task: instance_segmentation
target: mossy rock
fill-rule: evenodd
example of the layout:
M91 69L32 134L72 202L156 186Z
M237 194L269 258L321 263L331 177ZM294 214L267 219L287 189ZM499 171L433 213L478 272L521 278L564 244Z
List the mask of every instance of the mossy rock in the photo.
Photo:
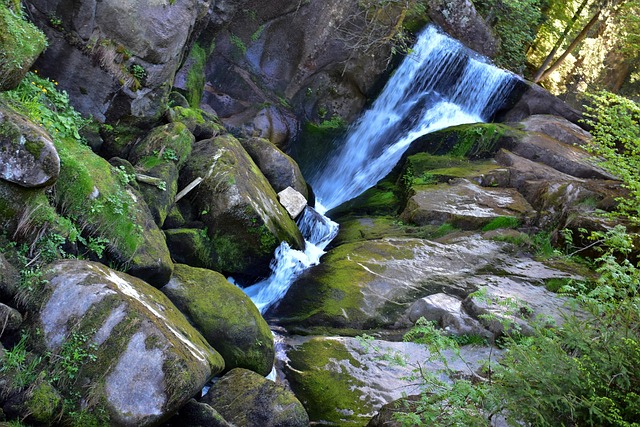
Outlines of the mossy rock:
M171 162L163 162L148 169L140 168L140 172L145 175L145 179L138 178L138 187L158 227L163 227L165 221L175 203L175 199L178 189L178 170L177 165ZM152 181L146 179L146 176L157 179Z
M174 162L179 170L184 164L191 153L194 137L186 126L181 123L170 123L153 129L147 136L134 146L129 154L128 159L132 164L146 168L150 168L154 166L159 162Z
M305 427L309 425L309 418L303 406L293 394L283 386L267 379L251 371L239 368L232 370L215 383L204 397L203 402L209 404L227 420L234 425L250 427Z
M56 142L62 165L60 177L55 191L56 205L68 216L74 218L79 227L94 236L99 236L108 240L108 252L110 260L122 267L132 274L158 286L166 284L170 278L173 266L164 236L155 223L151 214L141 195L125 183L132 178L124 176L122 170L114 168L106 161L91 151L88 147L80 145L74 141L62 139Z
M17 293L20 279L20 275L18 271L7 259L4 253L0 252L0 301L6 303L10 303Z
M237 140L232 135L224 135L216 138L197 142L180 178L180 185L182 188L199 177L204 179L188 196L201 221L205 224L212 244L212 266L214 270L226 273L241 274L257 277L269 275L269 262L280 242L285 241L295 248L304 248L304 241L295 223L278 201L275 192L259 169Z
M57 386L65 396L75 396L76 403L85 402L84 411L95 416L106 410L110 425L158 425L196 394L211 377L224 369L224 360L189 323L163 293L138 279L96 263L75 260L58 262L49 266L44 277L46 281L36 302L40 309L30 320L29 329L32 337L32 348L38 353L52 352L47 370L61 376ZM69 377L62 361L84 351L92 356L90 360L85 357L84 362L74 362L78 368L73 378Z
M212 243L204 229L184 228L173 229L165 230L168 246L172 257L177 263L186 264L194 267L209 268L213 268L215 264L214 260L216 259Z
M346 365L360 368L360 362L353 358L344 344L338 340L322 338L313 338L295 347L287 352L288 362L285 368L286 377L293 391L305 407L309 415L310 420L319 424L346 426L364 426L374 411L372 402L361 390L366 384L348 374L349 369Z
M204 139L212 138L220 134L225 133L225 130L217 116L213 114L204 111L197 108L186 108L179 105L169 109L167 113L168 120L172 123L182 123L194 136L196 141Z
M0 102L0 178L27 188L44 187L53 184L60 174L60 159L49 134L23 116L12 111Z
M29 392L28 397L24 404L26 411L29 415L27 419L31 422L41 425L50 425L54 424L59 420L62 410L63 399L59 392L48 382L44 381L39 381Z
M373 187L367 190L357 197L344 203L328 212L328 216L340 223L340 218L355 215L369 215L382 216L397 215L402 208L401 190L396 184L394 176L388 176L379 182Z
M24 19L19 4L11 8L7 2L1 2L0 7L0 41L0 91L10 90L16 88L36 59L47 46L46 36L34 25Z
M226 369L232 369L238 367L245 368L266 376L271 372L274 360L274 343L273 336L267 324L254 304L242 290L227 281L225 277L214 271L177 264L172 279L162 290L183 314L184 313L207 340L224 357Z

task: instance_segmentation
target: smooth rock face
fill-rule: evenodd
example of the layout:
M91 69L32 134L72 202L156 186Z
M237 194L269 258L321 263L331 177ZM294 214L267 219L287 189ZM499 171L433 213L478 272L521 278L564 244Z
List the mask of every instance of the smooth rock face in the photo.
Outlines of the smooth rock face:
M474 335L488 337L490 336L481 324L463 311L462 306L462 301L456 297L442 293L438 293L420 299L411 306L408 313L409 320L414 323L423 317L426 320L435 322L445 331L450 334L457 335Z
M591 134L575 124L562 117L551 115L533 115L528 117L520 122L526 131L541 133L569 145L576 145L583 146L589 143L593 139Z
M309 425L309 418L303 406L293 394L282 386L266 379L254 372L238 368L226 374L222 379L212 386L208 393L204 396L203 401L211 406L223 416L226 420L235 425L250 427L305 427Z
M73 332L94 334L96 361L83 365L78 375L79 382L88 386L81 389L91 394L90 402L97 402L107 410L112 424L126 426L156 425L165 419L198 392L210 377L223 369L224 363L221 357L187 321L184 317L161 292L136 278L110 269L100 264L82 261L62 261L51 265L47 270L48 283L42 301L42 308L32 326L42 329L42 344L46 349L56 353Z
M285 208L289 214L292 219L295 219L303 212L307 205L307 201L304 196L297 191L290 187L285 188L285 189L278 193L278 198L280 202Z
M401 215L402 220L419 225L450 223L457 227L465 229L477 229L500 217L507 217L522 220L533 214L533 210L527 201L516 190L503 188L485 188L463 179L450 184L431 186L420 186L414 187L415 194L410 199Z
M237 140L229 134L215 138L197 142L180 178L180 184L183 188L198 177L204 180L188 196L194 207L193 211L199 213L199 219L207 226L208 236L211 242L211 267L217 271L244 274L256 277L269 274L268 266L276 247L284 240L297 249L304 248L304 241L297 227L284 208L277 200L276 194L264 176Z
M252 301L237 287L228 282L224 276L213 271L178 264L169 283L161 289L184 315L185 314L206 339L224 358L226 370L238 367L249 369L265 376L271 371L274 359L274 343L273 336L267 324Z
M0 178L27 188L43 187L53 184L60 174L60 160L57 152L49 135L43 130L25 118L4 108L0 104Z

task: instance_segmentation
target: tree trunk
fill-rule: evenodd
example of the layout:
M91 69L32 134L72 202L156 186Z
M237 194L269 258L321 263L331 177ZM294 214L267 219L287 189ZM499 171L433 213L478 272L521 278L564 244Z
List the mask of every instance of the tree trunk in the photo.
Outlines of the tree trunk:
M599 20L601 12L599 9L595 14L558 59L546 70L538 80L538 81L546 79L552 73L561 65L568 55L572 53L581 41L586 37L588 33L591 29Z
M589 0L583 0L575 12L570 21L548 55L545 59L533 78L533 81L536 83L540 80L547 66L550 64L558 50L579 18L582 11L587 4Z

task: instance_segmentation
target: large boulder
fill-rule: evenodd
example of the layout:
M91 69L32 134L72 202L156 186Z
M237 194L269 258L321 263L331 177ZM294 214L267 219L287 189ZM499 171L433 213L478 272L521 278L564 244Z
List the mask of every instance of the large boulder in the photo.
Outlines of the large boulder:
M188 322L185 318L161 292L136 278L110 269L100 264L83 261L61 261L49 266L45 275L46 284L36 295L31 295L33 308L39 310L29 320L37 348L54 355L67 354L69 343L91 354L92 363L79 364L73 381L58 383L66 385L61 391L67 394L78 394L85 405L84 410L96 414L106 410L111 425L130 426L156 425L166 419L200 390L209 379L225 367L222 358ZM56 361L65 358L53 356L49 359L55 368Z
M0 104L0 178L24 187L44 187L54 183L60 172L60 160L51 138L42 128L34 124L23 116L13 112Z
M275 383L249 370L237 368L228 373L214 385L204 397L203 401L211 406L227 420L234 425L250 427L305 427L309 425L309 418L304 408L295 396L283 386Z
M203 180L188 196L201 221L206 225L211 249L211 266L215 270L224 272L249 275L254 277L269 274L268 263L280 242L285 241L295 248L304 248L304 241L296 225L278 201L274 191L264 176L240 144L236 138L229 134L211 139L196 142L192 153L184 168L179 182L183 188L199 178Z
M165 107L172 81L194 31L208 12L209 2L198 0L179 1L159 0L130 1L126 0L90 1L57 0L53 1L35 0L28 2L33 16L49 38L50 46L38 63L38 67L44 75L54 78L69 93L71 101L77 109L83 113L92 115L99 120L114 122L120 119L134 119L147 121L159 118Z
M8 262L4 254L0 252L0 302L9 303L17 293L20 277L18 270Z
M121 168L115 168L88 148L79 144L75 141L60 140L57 147L64 165L56 187L56 205L60 207L83 227L86 233L106 239L109 258L115 262L125 265L128 272L158 287L167 283L171 275L173 266L163 234L156 224L141 195L127 183L136 179Z
M244 138L240 140L241 144L257 165L265 176L275 191L279 193L289 187L291 187L306 198L308 198L308 192L307 185L297 164L294 160L279 149L268 140L260 138Z
M0 34L0 91L10 90L15 88L20 82L28 71L35 60L48 44L43 33L37 29L34 25L23 18L20 8L20 2L3 2L0 6L0 26L3 30Z
M226 369L232 369L238 367L245 368L266 376L272 369L274 358L274 340L269 327L252 301L237 287L227 281L225 277L214 271L177 264L171 281L161 289L184 315L185 314L206 339L224 357Z

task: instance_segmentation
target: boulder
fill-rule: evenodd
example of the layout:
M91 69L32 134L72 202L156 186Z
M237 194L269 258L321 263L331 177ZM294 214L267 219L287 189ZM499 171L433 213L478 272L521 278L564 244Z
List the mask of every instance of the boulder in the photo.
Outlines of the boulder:
M202 334L205 338L224 358L226 369L245 368L266 376L272 371L274 358L274 340L269 327L251 300L237 287L227 281L225 277L214 271L190 267L186 265L177 264L171 281L161 289L176 306Z
M512 224L525 223L528 217L534 216L534 210L518 191L506 188L491 188L481 187L465 179L460 179L447 184L416 186L412 188L414 193L408 201L405 208L400 217L404 221L419 225L449 223L459 228L466 229L480 229L501 218L510 218Z
M134 165L140 165L144 167L149 168L163 162L172 163L176 165L177 169L181 169L191 152L193 143L195 139L185 124L178 122L176 123L171 123L155 128L143 139L134 146L129 153L128 160Z
M158 287L167 283L171 275L173 266L163 234L156 224L141 195L127 184L135 179L123 169L113 167L105 160L94 153L87 147L78 144L74 141L60 140L57 144L64 166L56 187L55 197L56 205L64 208L67 215L76 218L76 222L91 236L99 236L107 240L108 256L113 262L125 264L128 272Z
M41 128L22 116L11 111L0 104L0 178L27 188L48 186L54 183L60 174L60 159L49 135Z
M559 116L579 126L585 126L582 122L583 117L582 114L572 108L567 104L537 84L523 80L519 80L516 87L512 92L505 108L496 114L495 121L502 122L519 122L532 115L550 115Z
M4 28L0 35L0 80L0 91L15 89L24 77L38 56L47 46L45 35L31 23L24 19L22 10L20 10L20 2L5 2L0 5L0 28Z
M212 257L213 246L204 229L182 228L169 229L164 231L167 240L167 244L172 258L176 263L185 264L195 267L208 268L214 268L214 263Z
M277 193L279 193L289 187L291 187L299 193L306 199L308 195L307 185L297 164L293 159L284 153L268 140L260 138L244 138L239 140L244 148L251 157Z
M324 256L321 264L304 271L292 285L278 306L267 312L267 318L271 318L292 332L312 333L329 330L365 331L403 327L414 324L406 318L411 307L417 300L442 292L462 300L479 287L494 282L499 283L502 276L508 275L524 283L539 284L546 278L557 277L564 278L573 276L560 270L516 256L516 248L509 244L485 239L480 235L468 234L454 235L439 242L421 239L393 237L344 244L331 250ZM464 326L451 320L451 327ZM508 283L502 290L509 293Z
M287 360L283 370L291 387L307 410L312 423L319 425L364 426L383 405L407 395L417 394L422 390L414 379L416 366L420 366L423 372L441 374L446 377L444 365L441 361L429 360L429 352L423 345L409 342L391 342L377 339L337 337L294 337L288 340L286 350ZM461 355L468 365L453 353L445 352L450 375L461 376L470 375L472 371L489 363L492 350L494 359L499 357L500 350L483 347L466 346L461 348Z
M200 22L205 19L209 6L209 1L190 0L177 2L153 0L134 2L119 0L100 1L33 0L28 2L37 24L46 32L50 45L37 64L42 74L55 79L69 93L71 101L78 110L101 121L115 122L119 120L148 122L158 119L164 110L173 78L195 29L200 27Z
M8 262L4 254L0 252L0 302L9 303L17 293L20 280L19 271Z
M476 11L473 3L469 0L431 0L427 2L429 17L449 34L463 43L470 48L484 55L492 58L495 57L499 50L500 42L493 33L492 29L488 26L482 17Z
M278 193L278 198L280 202L285 208L289 214L292 219L295 219L303 212L307 205L307 201L304 196L297 191L290 187L285 188L285 189Z
M304 248L304 241L296 225L279 202L275 193L264 176L237 140L229 134L212 139L199 141L194 144L194 149L180 177L180 184L182 188L199 178L204 179L188 196L201 221L205 224L211 244L211 264L214 270L223 272L245 274L254 277L269 274L268 264L277 246L284 240L297 249Z
M192 427L233 427L235 426L229 423L214 409L208 404L191 399L187 404L182 407L179 411L165 426L170 427L176 426L177 427L187 426Z
M29 319L31 331L40 330L41 334L32 336L38 341L37 347L56 355L64 351L65 346L69 341L81 346L84 341L77 338L86 336L87 351L93 354L91 363L81 364L73 382L67 381L63 393L77 393L80 397L76 400L85 402L84 410L96 414L105 410L111 425L130 426L158 425L194 396L212 376L224 369L223 359L188 322L185 318L161 292L136 278L110 269L100 264L84 261L60 261L48 267L45 274L46 286L35 298L39 313ZM52 364L59 358L50 357Z
M592 135L577 125L562 117L551 115L532 115L521 121L520 123L526 131L542 133L565 144L583 146L588 145L592 139Z
M0 332L1 330L0 338L5 334L12 334L18 331L23 321L23 317L17 310L2 303L0 303Z
M304 408L295 396L283 386L268 380L252 371L238 368L232 370L215 383L204 397L203 401L211 406L233 425L251 427L305 427L309 425L309 418Z
M167 115L169 122L174 123L183 123L193 135L197 141L212 138L223 132L224 129L215 115L199 109L180 106L176 106L168 110Z
M178 177L179 173L176 165L172 162L162 162L156 165L146 168L139 166L138 169L141 173L136 175L139 191L146 203L157 226L161 228L175 203L178 186Z

